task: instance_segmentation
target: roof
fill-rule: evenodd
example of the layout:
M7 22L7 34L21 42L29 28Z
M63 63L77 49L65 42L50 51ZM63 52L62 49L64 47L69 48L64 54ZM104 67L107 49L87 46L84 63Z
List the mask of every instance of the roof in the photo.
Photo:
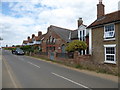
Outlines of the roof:
M78 30L75 30L71 32L71 39L74 39L72 38L77 39L78 37Z
M35 36L35 40L38 41L39 41L46 35L44 34L40 36Z
M58 34L61 38L67 42L70 42L69 35L71 31L71 30L59 27L51 25L50 27L51 29L52 30Z
M26 44L29 42L27 40L23 40L23 43Z
M29 39L29 43L33 43L32 39Z
M89 28L96 27L100 25L108 24L109 23L116 22L120 21L120 10L116 11L105 15L103 17L99 18L96 20L91 24L86 28Z
M40 41L40 37L39 36L35 36L35 39L36 41Z

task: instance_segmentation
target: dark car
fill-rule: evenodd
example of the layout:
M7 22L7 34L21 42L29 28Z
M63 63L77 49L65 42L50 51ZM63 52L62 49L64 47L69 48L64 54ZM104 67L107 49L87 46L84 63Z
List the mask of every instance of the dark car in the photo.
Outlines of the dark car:
M20 55L24 55L24 51L22 49L18 48L17 47L15 51L13 51L13 54Z
M15 54L15 50L12 50L12 54Z

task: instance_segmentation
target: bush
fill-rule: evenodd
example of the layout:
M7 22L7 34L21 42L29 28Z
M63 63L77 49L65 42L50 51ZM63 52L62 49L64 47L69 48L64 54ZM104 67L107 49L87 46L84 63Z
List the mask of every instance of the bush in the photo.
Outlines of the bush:
M29 45L25 46L22 46L21 49L26 52L26 51L29 52L34 52L34 47Z
M67 44L67 47L65 49L66 51L71 52L83 50L86 50L87 48L87 44L83 41L75 40Z
M36 53L40 51L38 46L34 46L29 45L25 46L22 46L21 49L25 52L29 52L27 53L32 52Z

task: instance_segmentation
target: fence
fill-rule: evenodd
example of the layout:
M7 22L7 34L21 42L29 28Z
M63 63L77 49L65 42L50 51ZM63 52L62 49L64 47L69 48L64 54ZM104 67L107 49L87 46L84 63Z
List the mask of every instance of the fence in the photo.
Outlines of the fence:
M74 58L74 53L56 53L56 57L61 58L65 58L69 59L70 58Z
M40 55L46 55L47 57L48 53L49 52L38 52L35 54Z

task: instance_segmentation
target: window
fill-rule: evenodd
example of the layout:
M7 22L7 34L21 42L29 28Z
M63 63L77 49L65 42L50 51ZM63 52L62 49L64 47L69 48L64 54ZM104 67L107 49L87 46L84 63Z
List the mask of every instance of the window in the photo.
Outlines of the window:
M111 25L107 25L103 28L105 29L104 32L104 38L106 39L110 39L115 37L115 31L114 24L109 24Z
M53 45L54 43L55 45L55 41L56 41L54 37L52 40Z
M116 45L104 45L105 49L105 62L110 63L116 63Z
M82 40L82 31L80 31L80 40Z
M83 30L83 41L85 41L85 30Z
M46 41L46 44L48 44L48 38Z

